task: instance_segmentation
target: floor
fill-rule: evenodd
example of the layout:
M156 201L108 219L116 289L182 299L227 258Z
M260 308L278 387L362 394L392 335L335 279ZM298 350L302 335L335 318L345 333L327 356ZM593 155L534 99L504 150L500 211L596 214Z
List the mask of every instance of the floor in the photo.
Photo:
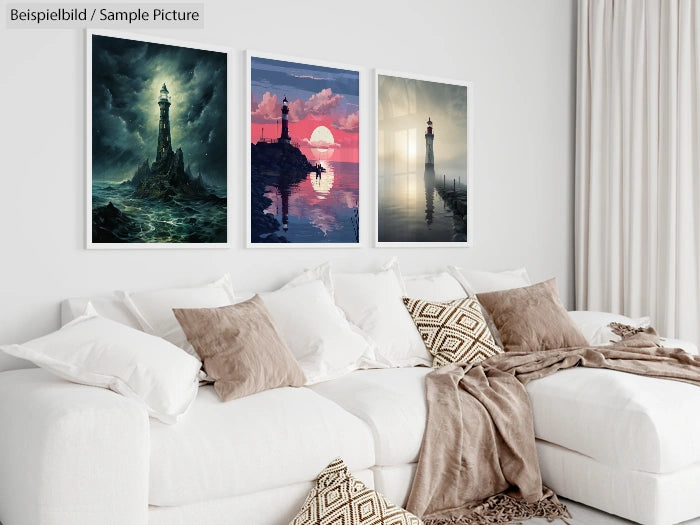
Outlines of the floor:
M562 498L560 498L568 507L574 519L566 520L572 525L635 525L635 523L603 512L599 510ZM547 520L540 518L535 518L522 523L525 525L548 525ZM700 525L700 518L696 518L682 523L682 525Z
M566 504L574 518L567 520L570 525L636 525L635 523L603 512L599 510L562 498L559 499ZM523 522L523 525L549 525L545 519L540 518L536 518ZM677 525L700 525L700 518L696 518Z

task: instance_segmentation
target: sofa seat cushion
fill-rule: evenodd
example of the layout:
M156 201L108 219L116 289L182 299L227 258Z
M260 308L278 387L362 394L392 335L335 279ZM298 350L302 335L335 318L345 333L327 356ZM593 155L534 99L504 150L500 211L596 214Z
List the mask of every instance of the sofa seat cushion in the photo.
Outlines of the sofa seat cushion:
M176 425L168 426L151 420L150 504L162 506L182 505L220 498L226 498L313 480L335 457L343 457L353 472L375 465L373 434L366 424L331 401L306 388L285 387L266 391L224 403L220 401L211 386L200 387L198 396L185 418Z
M368 424L374 435L377 465L395 465L416 462L422 441L426 418L426 405L425 376L433 370L425 367L381 369L356 371L336 380L315 385L309 388L333 401Z
M700 406L700 388L691 384L645 377L611 370L575 368L558 372L550 376L530 382L527 386L533 408L535 432L537 438L583 454L607 465L653 473L670 473L700 461L700 418L697 411Z

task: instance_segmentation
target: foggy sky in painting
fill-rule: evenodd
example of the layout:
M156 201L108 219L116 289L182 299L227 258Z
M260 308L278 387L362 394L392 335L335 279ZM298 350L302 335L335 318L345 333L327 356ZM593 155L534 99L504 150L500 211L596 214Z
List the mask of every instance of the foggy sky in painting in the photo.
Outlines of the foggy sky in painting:
M380 165L392 166L399 171L414 171L418 165L421 172L425 156L425 144L426 122L430 116L433 123L435 166L435 170L461 170L463 175L467 171L467 88L463 86L383 75L378 75L378 113L379 125L378 150ZM399 164L403 163L407 168L397 169L397 158Z
M165 83L170 93L172 104L169 108L172 143L173 149L183 148L185 166L189 165L194 176L200 173L208 183L224 186L226 182L226 133L227 127L226 102L227 86L225 53L94 35L92 40L92 175L94 180L119 181L130 179L139 165L148 157L151 163L155 160L158 136L159 108L157 102L161 86Z
M319 147L329 154L333 161L358 162L359 110L359 73L356 71L256 57L251 57L251 140L254 144L263 136L267 138L279 137L280 108L285 95L289 103L289 132L293 141L298 143L303 152L311 159L317 158ZM311 134L320 126L325 126L332 133L332 143Z

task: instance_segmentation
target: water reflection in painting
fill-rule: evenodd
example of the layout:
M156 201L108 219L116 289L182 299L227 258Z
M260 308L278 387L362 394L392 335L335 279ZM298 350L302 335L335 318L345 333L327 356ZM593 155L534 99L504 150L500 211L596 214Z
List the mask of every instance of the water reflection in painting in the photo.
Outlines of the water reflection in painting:
M467 86L434 82L379 74L378 79L378 215L377 236L379 243L465 243L469 241L468 206L469 191L468 184L469 167L468 154Z
M251 57L251 190L250 243L354 244L359 242L359 166L358 162L359 128L359 73L355 71L255 57Z

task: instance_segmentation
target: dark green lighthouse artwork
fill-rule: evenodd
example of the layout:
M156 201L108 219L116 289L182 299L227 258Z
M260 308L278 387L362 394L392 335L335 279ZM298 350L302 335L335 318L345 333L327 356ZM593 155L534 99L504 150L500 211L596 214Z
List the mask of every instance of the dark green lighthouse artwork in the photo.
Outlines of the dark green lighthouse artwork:
M89 143L88 172L89 204L87 245L91 248L135 247L199 247L226 246L227 239L227 53L220 51L123 38L105 33L89 32L88 37L88 77L91 100L88 106Z

